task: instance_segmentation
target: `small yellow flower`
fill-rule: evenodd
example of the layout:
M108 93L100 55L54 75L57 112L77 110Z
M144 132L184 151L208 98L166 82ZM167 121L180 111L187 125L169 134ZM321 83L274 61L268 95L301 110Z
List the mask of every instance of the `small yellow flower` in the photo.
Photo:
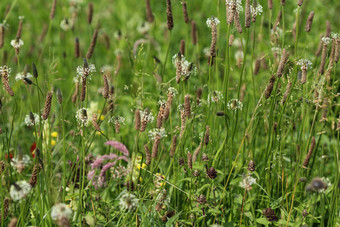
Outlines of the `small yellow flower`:
M55 140L51 140L51 145L54 146L56 145L56 141Z
M106 118L102 115L100 117L101 122L102 121Z
M52 137L57 138L58 136L58 132L55 131L51 133L51 135Z
M137 169L141 169L139 168L145 169L146 168L146 164L144 163L142 163L142 166L139 164L136 165Z
M98 132L100 131L96 131L96 135L102 135L100 134L104 133L104 131Z

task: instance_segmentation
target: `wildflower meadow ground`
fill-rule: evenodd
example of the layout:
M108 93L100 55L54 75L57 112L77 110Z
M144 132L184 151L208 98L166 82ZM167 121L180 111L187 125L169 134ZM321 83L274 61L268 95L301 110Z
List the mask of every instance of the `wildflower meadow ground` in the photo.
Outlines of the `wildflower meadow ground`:
M340 165L339 160L340 138L340 91L339 87L340 1L335 0L93 0L0 0L0 226L230 226L340 226Z

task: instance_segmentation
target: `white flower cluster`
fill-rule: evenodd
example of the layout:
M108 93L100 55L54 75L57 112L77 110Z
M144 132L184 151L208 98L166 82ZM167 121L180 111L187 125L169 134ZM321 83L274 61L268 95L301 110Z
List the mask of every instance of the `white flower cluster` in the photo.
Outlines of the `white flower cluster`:
M336 33L332 32L331 35L332 38L335 39L340 39L340 34L338 33Z
M178 92L174 87L169 87L168 89L168 93L171 93L173 95L171 96L175 96L179 93Z
M26 181L22 180L24 181L19 181L15 183L10 186L10 195L14 202L15 201L20 201L26 197L30 192L32 188L30 184Z
M224 97L221 91L214 91L212 92L208 95L208 97L207 101L210 105L210 102L215 103L217 103L223 100Z
M25 44L24 43L21 39L16 40L18 39L13 39L15 40L11 40L10 44L16 49L18 49Z
M301 69L306 69L311 68L312 64L312 62L310 60L306 59L301 59L297 62L298 63L296 64L301 66Z
M83 66L78 66L77 69L77 74L74 78L73 80L75 83L79 82L82 76L86 74L88 79L91 80L91 77L92 73L96 72L96 69L94 64L88 64L88 68L84 68Z
M26 74L22 73L17 73L15 79L17 81L22 80L26 78L28 79L33 78L32 74L28 72Z
M8 68L5 64L4 66L0 66L0 74L3 74L1 73L6 72L8 75L9 76L11 72L11 68Z
M197 68L193 63L189 62L186 60L184 55L181 55L179 58L178 54L175 54L172 58L173 65L176 67L177 67L177 63L180 63L181 69L181 75L187 78L191 75L195 75L196 73Z
M79 109L78 109L75 116L77 121L80 125L87 126L88 124L91 120L89 117L90 116L93 114L88 110L90 109L85 108L81 108Z
M148 133L150 139L153 140L157 137L155 136L160 136L160 138L167 137L167 134L164 128L159 128L161 129L155 128L151 130Z
M23 156L18 156L12 159L11 162L11 166L16 169L20 174L24 168L31 163L30 157L27 155L21 155Z
M251 10L252 17L256 17L257 15L261 15L263 13L263 9L262 5L258 4L255 9L251 4L250 8L250 12Z
M332 39L331 41L331 38L327 37L322 37L321 41L325 44L327 45L331 43Z
M217 26L220 22L221 21L217 18L213 16L209 18L208 18L206 22L207 26L210 28L212 28L213 25Z
M125 125L125 118L121 116L116 116L118 117L111 117L108 122L109 123L117 124L118 123L124 125Z
M239 12L243 11L242 2L242 0L226 0L226 5L230 11L234 3L235 5L236 3L236 10Z
M57 222L62 220L65 219L70 220L72 217L72 209L68 206L66 204L60 203L55 205L54 205L51 210L51 216L52 220Z
M252 189L251 185L256 183L256 179L250 176L246 176L248 177L243 177L243 179L239 184L240 187L246 189L248 191Z
M165 107L166 103L166 101L162 99L161 98L158 102L158 105L161 106Z
M145 121L152 123L154 121L154 117L152 113L147 109L143 110L145 111L140 111L141 118L144 122Z
M119 204L122 210L129 210L129 211L133 210L137 207L139 200L134 194L129 192L125 190L126 191L122 192L121 197L119 201Z
M237 99L231 99L229 102L228 100L227 107L229 110L234 110L234 111L238 110L242 110L243 106L242 102Z
M26 125L29 126L34 126L35 124L39 124L39 115L35 113L33 113L34 119L34 123L32 120L30 116L31 115L26 115L25 120L24 120Z
M177 111L180 112L184 110L184 105L183 104L179 104L177 108Z

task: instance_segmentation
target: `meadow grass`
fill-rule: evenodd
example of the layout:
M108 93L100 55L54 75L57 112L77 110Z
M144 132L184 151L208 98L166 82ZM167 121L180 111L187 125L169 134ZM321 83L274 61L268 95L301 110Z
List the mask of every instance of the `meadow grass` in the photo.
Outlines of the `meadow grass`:
M74 0L34 1L2 0L0 4L0 68L2 87L0 91L0 211L0 226L336 226L340 226L339 197L340 178L339 169L340 114L339 109L339 67L340 21L336 19L340 9L340 2L333 0L275 1L205 0L198 1L114 0L100 1Z

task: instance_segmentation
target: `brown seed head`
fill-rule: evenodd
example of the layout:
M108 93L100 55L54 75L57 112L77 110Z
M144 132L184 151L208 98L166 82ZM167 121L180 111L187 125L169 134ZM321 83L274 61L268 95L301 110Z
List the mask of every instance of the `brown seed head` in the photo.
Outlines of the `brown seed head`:
M170 157L173 157L175 154L177 142L177 135L174 135L173 140L172 138L172 143L170 151Z
M313 137L311 143L310 148L305 159L303 163L303 168L307 168L308 165L311 157L312 155L312 153L316 144L315 137Z
M198 43L198 39L197 28L196 23L193 19L191 22L191 36L192 44L195 45Z
M51 108L53 93L52 91L48 91L46 95L45 104L42 115L41 116L43 120L46 120L49 116Z
M250 5L250 3L251 5L250 0L246 0L245 13L245 27L248 28L250 27L251 21L251 16Z
M180 51L181 55L184 55L185 53L185 40L181 40L180 45Z
M272 75L267 85L265 92L265 98L268 99L271 95L274 85L275 81L275 75Z
M87 20L88 24L91 24L92 23L93 15L93 4L91 1L88 5L88 11Z
M188 14L186 1L183 1L182 3L182 7L184 18L184 22L187 24L189 24L189 18Z
M57 1L58 0L53 0L53 1L50 13L50 19L52 20L54 18L56 9Z
M93 113L92 118L92 124L95 130L99 132L101 131L101 129L98 123L97 122L97 117L96 113Z
M33 168L32 174L30 178L29 183L32 187L33 188L34 188L37 182L38 176L39 173L41 169L41 165L38 163L39 164L35 164Z
M91 42L86 55L86 58L89 59L91 58L94 51L95 46L96 44L98 33L98 29L96 29L93 34Z
M146 10L147 18L148 22L152 23L154 21L154 17L152 13L151 5L150 4L150 0L146 0Z
M167 20L167 24L168 30L172 31L170 30L172 30L174 25L173 20L171 5L171 0L166 0L166 6Z
M135 113L135 128L138 132L140 129L141 123L141 119L140 110L136 110Z
M161 139L160 135L156 135L156 137L154 141L154 143L152 149L152 154L151 156L154 160L157 156L158 152L160 143L160 139Z
M108 80L106 75L103 75L104 85L103 91L102 94L105 99L108 99L109 97L109 85Z
M283 74L285 66L289 56L289 52L287 51L285 50L287 49L283 49L282 54L278 68L277 75L279 77L281 77Z
M151 156L149 148L147 144L145 144L144 147L145 152L146 156L146 164L148 167L151 163Z
M314 16L314 11L311 11L307 19L306 25L305 26L305 30L306 32L310 32L311 29Z
M78 58L80 57L80 53L79 40L77 36L75 39L75 57Z

